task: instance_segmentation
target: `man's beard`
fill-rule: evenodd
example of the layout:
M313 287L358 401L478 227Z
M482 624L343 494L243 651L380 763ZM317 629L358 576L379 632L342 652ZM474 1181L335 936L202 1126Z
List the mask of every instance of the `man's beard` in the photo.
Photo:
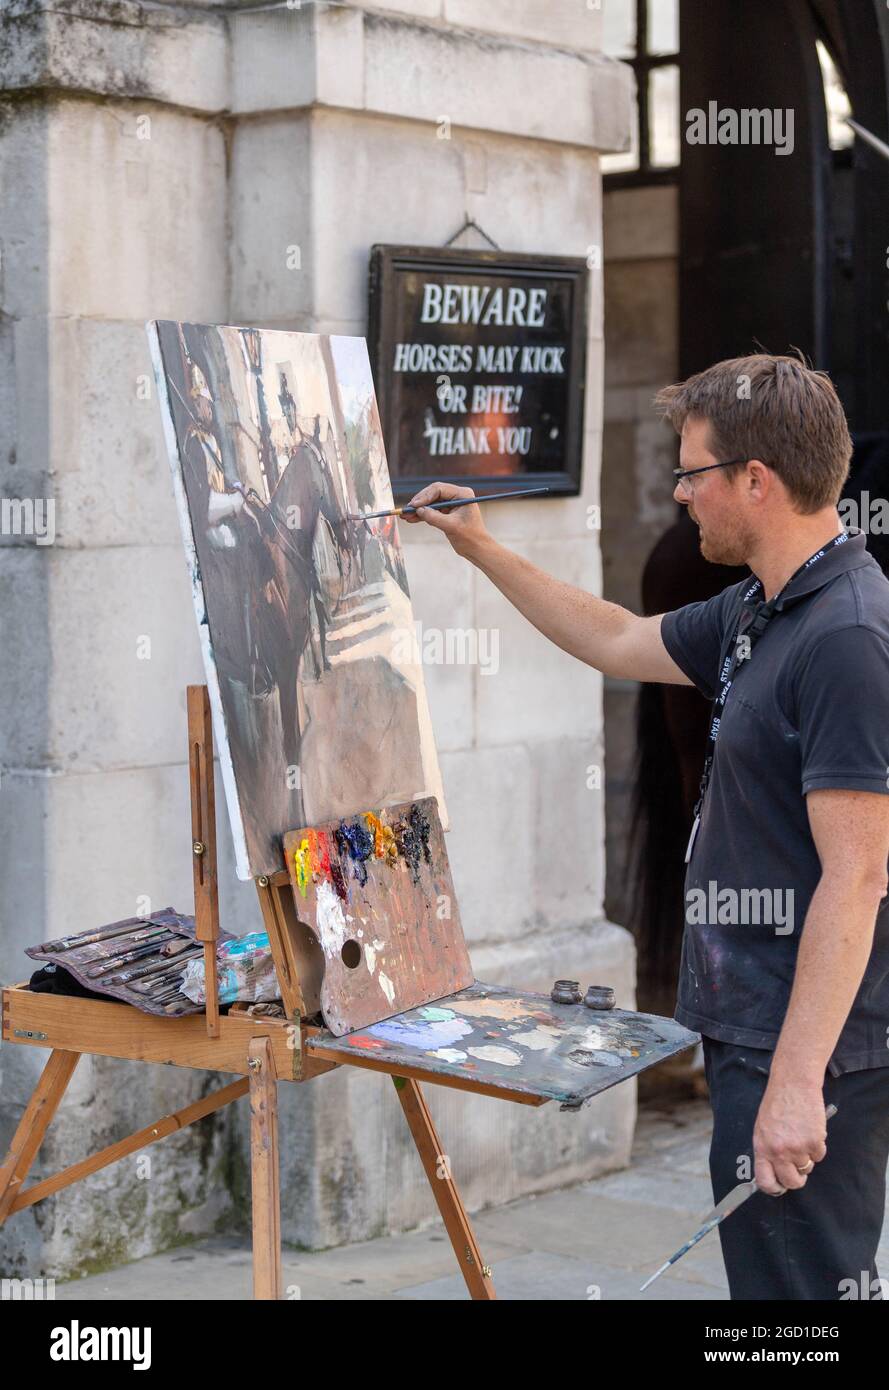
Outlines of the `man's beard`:
M689 506L690 517L699 527L701 555L710 562L730 566L740 566L748 563L748 558L752 551L752 538L746 528L739 521L725 520L717 533L710 529L705 532L701 528L697 518Z

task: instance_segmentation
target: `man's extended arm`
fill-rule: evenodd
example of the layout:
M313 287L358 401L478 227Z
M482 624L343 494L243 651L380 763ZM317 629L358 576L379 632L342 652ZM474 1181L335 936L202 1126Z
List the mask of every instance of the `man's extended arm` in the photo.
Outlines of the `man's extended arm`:
M425 509L418 518L444 532L456 552L479 567L504 595L541 633L563 650L608 675L646 681L688 685L692 683L668 654L660 634L661 616L642 617L553 577L495 540L484 525L478 506L464 506L449 514ZM434 482L417 494L411 502L416 506L450 497L473 496L472 489Z

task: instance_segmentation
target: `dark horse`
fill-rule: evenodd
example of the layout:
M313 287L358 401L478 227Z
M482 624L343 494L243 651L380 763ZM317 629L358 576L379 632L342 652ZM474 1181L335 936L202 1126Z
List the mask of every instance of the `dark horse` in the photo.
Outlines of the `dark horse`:
M252 494L248 499L250 515L265 546L272 580L263 591L266 618L257 652L269 666L272 684L277 690L281 715L281 757L285 768L299 767L301 742L298 694L301 663L308 658L307 677L319 680L327 667L326 634L330 620L329 599L318 573L313 552L318 527L325 527L332 536L341 525L340 508L329 464L315 436L298 434L267 505ZM338 544L335 548L339 576L342 583L343 566ZM313 630L317 631L317 648L313 640Z
M640 689L637 711L637 746L629 882L635 886L629 921L639 946L639 988L645 1009L672 1011L683 927L684 856L704 757L709 705L694 687L643 683ZM655 545L642 575L642 605L645 615L666 612L713 595L743 578L748 570L710 564L700 554L698 531L683 505L679 517ZM842 494L860 509L859 526L867 531L867 499L889 498L889 434L881 432L855 435L851 472ZM889 574L889 535L867 535L867 545L885 573Z

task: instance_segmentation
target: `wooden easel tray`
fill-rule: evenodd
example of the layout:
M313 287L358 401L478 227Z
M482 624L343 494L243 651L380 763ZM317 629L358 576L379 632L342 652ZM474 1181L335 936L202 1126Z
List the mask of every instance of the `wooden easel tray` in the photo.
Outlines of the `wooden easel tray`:
M576 1109L602 1091L698 1042L698 1036L671 1019L619 1010L599 1011L579 1005L556 1005L545 995L477 982L449 996L337 1038L324 1029L306 1039L306 1055L491 1095L536 1106L557 1099L562 1110Z
M307 1079L300 1071L299 1030L283 1019L257 1018L232 1010L219 1018L219 1037L208 1037L204 1014L176 1018L157 1018L124 1003L32 992L25 983L2 988L2 1041L78 1053L84 1053L247 1075L249 1044L256 1037L269 1038L274 1079L289 1081Z

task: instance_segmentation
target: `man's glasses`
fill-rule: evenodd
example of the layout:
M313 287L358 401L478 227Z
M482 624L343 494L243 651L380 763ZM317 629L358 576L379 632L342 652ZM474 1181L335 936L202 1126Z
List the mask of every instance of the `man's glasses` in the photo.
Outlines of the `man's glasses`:
M697 474L748 462L748 460L740 458L698 468L685 470L678 468L673 470L674 477L686 495L692 496L693 484L684 481Z

